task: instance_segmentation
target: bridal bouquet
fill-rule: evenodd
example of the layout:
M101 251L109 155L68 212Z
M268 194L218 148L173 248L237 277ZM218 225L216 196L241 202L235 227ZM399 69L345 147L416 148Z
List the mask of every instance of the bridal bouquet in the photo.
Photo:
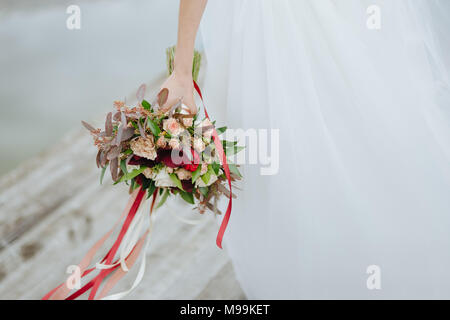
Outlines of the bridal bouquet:
M194 115L186 113L181 100L168 111L163 112L159 106L164 104L168 95L168 89L163 89L158 96L158 104L154 106L144 99L138 106L130 108L120 101L115 102L116 112L107 114L104 130L97 129L83 121L83 125L89 130L94 139L94 143L98 148L96 160L97 166L102 169L101 181L109 165L112 180L116 183L124 182L130 185L130 193L139 187L147 192L150 198L157 191L161 198L156 207L161 206L170 195L178 195L187 202L196 206L199 212L203 213L208 209L215 213L220 214L215 200L222 195L230 198L230 190L226 188L227 177L220 158L221 151L227 157L240 151L243 147L237 146L235 141L221 141L222 148L218 150L215 136L224 132L226 127L215 129L214 125L209 118L199 119L199 114ZM242 177L236 165L228 163L231 181L238 180Z
M221 248L222 239L231 213L232 194L232 182L241 179L241 175L236 165L227 162L227 157L240 151L243 147L237 146L235 141L221 141L219 135L225 131L226 127L216 129L204 107L205 118L201 118L199 113L193 115L188 112L181 100L167 111L162 108L168 97L168 89L161 90L153 104L144 99L145 85L141 85L137 93L138 103L133 108L120 101L114 102L115 110L106 115L104 129L97 128L83 121L83 125L93 136L94 144L98 149L96 164L101 170L100 183L108 169L115 184L124 183L129 185L130 199L121 216L112 229L105 234L89 251L78 266L78 278L71 276L63 283L45 295L42 299L75 299L90 289L89 299L118 299L130 292L142 279L145 268L145 258L142 256L140 269L132 287L127 291L107 296L112 287L125 275L148 245L150 232L153 224L154 210L162 206L169 197L181 197L201 214L210 211L216 214L222 214L217 207L218 199L222 196L228 197L228 205L215 243ZM113 232L123 218L125 220L112 247L100 262L96 263L94 267L88 268L96 253ZM76 283L97 269L99 274L82 287ZM147 198L150 202L149 214L139 209ZM141 233L146 217L150 217L147 230ZM203 101L200 89L194 80L194 87ZM70 291L75 288L79 289L70 295Z

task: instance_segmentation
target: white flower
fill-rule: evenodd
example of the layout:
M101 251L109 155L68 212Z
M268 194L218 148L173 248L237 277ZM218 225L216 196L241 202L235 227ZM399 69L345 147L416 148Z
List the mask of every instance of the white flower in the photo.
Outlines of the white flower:
M146 168L143 172L144 176L148 179L154 180L157 174L154 170L151 169L153 168Z
M195 138L193 144L195 150L200 153L204 151L206 147L205 144L201 138Z
M180 168L176 170L176 173L179 179L182 180L188 180L192 178L192 173L189 171L183 168Z
M185 127L191 127L193 123L193 117L188 117L190 118L184 118L183 117L182 122Z
M154 178L155 184L158 187L176 187L176 185L171 178L168 173L165 169L163 169L159 171Z

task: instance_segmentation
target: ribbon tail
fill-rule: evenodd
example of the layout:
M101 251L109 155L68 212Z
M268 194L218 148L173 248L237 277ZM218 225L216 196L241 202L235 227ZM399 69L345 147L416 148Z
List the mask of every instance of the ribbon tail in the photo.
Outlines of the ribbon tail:
M228 223L230 219L232 207L232 191L231 176L225 153L223 149L222 142L221 142L216 130L214 126L213 131L213 138L219 157L221 160L222 164L228 183L230 193L229 200L226 212L223 219L216 239L216 243L219 248L222 249L222 242L224 234L227 228ZM202 102L206 118L210 120L209 116L207 112L203 97L200 88L197 83L193 80L194 87L200 98Z
M146 193L146 191L140 187L138 193L134 202L118 236L106 260L105 264L109 265L113 259L122 241L122 240L126 233L130 224L139 208L142 201ZM112 269L101 270L95 281L89 296L88 300L94 300L97 292L103 280L106 276Z
M78 265L80 269L80 274L81 272L83 277L95 269L94 268L89 270L89 272L84 272L89 265L95 255L100 248L109 237L120 222L129 212L138 194L137 188L132 194L126 206L121 215L114 225L101 239L96 242L94 246L90 248L87 254L86 254ZM65 298L69 293L71 289L66 285L66 281L57 287L53 289L44 296L41 300L61 300ZM109 251L103 260L111 253Z

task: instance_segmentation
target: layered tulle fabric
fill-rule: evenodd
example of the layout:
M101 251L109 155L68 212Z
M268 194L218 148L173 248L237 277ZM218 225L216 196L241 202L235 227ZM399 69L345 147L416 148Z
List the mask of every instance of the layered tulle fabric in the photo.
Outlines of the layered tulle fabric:
M235 128L280 129L280 168L276 175L266 176L260 175L260 165L245 165L243 190L235 204L225 241L240 282L248 298L450 298L450 118L449 59L444 52L449 52L450 6L449 1L417 0L275 0L210 0L202 24L201 32L207 63L204 89L208 106L216 116L221 116ZM366 269L372 265L379 266L381 271L381 290L368 290ZM367 27L367 7L376 4L381 10L381 30L372 30Z

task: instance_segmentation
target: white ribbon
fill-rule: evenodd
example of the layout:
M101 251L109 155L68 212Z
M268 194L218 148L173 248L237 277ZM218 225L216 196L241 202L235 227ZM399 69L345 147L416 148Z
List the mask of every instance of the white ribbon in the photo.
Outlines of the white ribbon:
M141 252L141 262L139 270L135 280L131 288L125 291L110 295L102 298L101 300L117 300L121 299L127 295L137 287L142 280L145 273L146 265L146 252L150 241L151 235L151 231L152 231L155 219L155 213L156 209L154 209L153 213L150 215L148 231L148 235L143 248ZM145 221L145 213L142 219L139 224L138 231L139 231L142 226L142 222ZM134 240L136 234L138 239L139 233L140 232L134 232L132 240ZM133 241L131 241L130 241L128 245L132 249L134 246ZM147 210L143 210L143 212L147 212ZM124 271L128 271L125 268ZM128 254L124 256L126 257ZM127 250L123 251L126 252ZM135 245L137 241L136 240ZM123 269L123 264L122 267Z

